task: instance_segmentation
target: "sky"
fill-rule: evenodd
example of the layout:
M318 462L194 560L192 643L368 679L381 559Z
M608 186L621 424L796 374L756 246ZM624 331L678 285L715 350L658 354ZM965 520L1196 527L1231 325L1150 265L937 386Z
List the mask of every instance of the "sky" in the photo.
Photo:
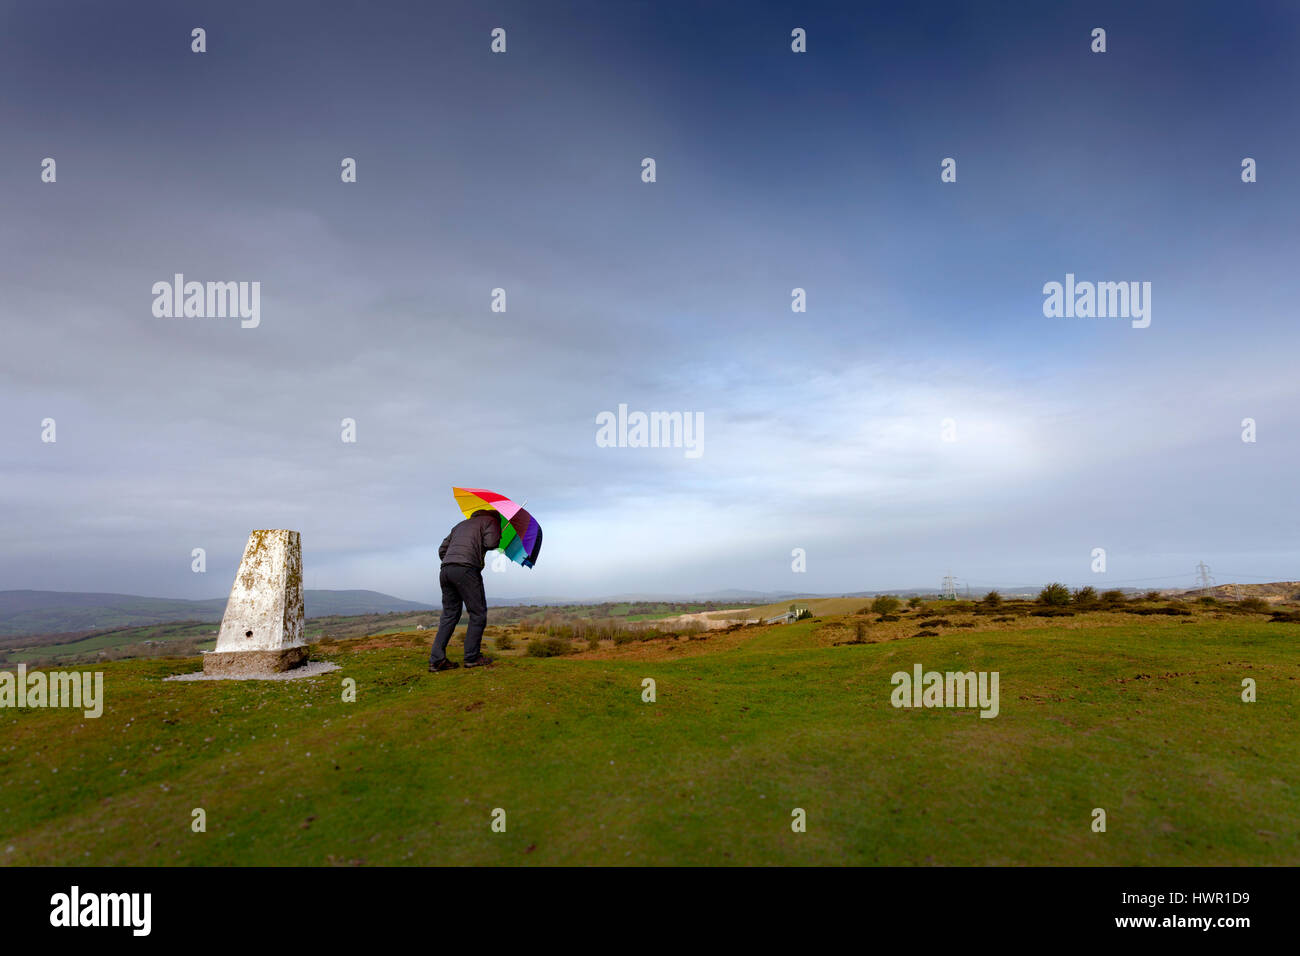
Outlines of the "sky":
M819 593L968 585L1190 586L1199 560L1222 582L1300 579L1296 479L1300 466L1298 49L1300 7L1287 3L770 4L766 3L0 3L0 586L204 598L226 595L251 529L300 530L307 588L370 588L436 603L439 542L458 517L451 486L486 487L526 503L546 531L538 567L485 572L489 599L753 590ZM259 325L228 317L156 317L152 288L181 272L187 281L260 282ZM1150 326L1136 329L1125 317L1046 317L1044 284L1076 280L1150 283ZM596 418L619 408L686 413L703 421L700 449L600 446ZM193 28L206 30L206 53L191 51ZM1257 182L1242 182L1243 158L1256 160ZM791 51L793 29L806 30L806 53ZM356 182L342 182L343 158L356 160ZM943 159L955 159L956 182L941 181Z

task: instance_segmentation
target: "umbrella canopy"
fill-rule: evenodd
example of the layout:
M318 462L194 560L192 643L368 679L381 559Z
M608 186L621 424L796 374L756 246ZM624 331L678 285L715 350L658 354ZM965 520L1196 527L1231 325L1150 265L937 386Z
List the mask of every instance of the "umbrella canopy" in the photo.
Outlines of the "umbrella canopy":
M523 508L504 496L488 490L468 488L453 487L453 493L458 506L467 518L477 511L487 509L496 511L501 515L502 534L500 547L511 560L525 567L533 567L540 552L542 541L542 530L538 522Z

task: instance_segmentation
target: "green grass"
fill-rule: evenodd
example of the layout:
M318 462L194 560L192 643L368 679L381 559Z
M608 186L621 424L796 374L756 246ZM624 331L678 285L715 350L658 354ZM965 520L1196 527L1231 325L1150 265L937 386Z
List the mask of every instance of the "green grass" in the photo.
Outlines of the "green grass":
M1007 630L947 630L933 638L907 638L915 623L896 624L898 639L833 648L816 622L747 630L702 641L653 642L571 658L512 658L487 671L423 672L429 634L395 639L403 646L326 645L323 653L343 671L291 682L163 683L163 675L197 668L197 661L137 660L104 665L106 705L98 721L62 710L0 710L0 859L9 864L981 864L1294 865L1300 862L1300 734L1300 626L1244 617L1179 619L1095 614L1060 622L1034 619ZM894 710L889 675L919 662L927 669L1000 671L1001 716L981 720L974 710ZM1240 701L1242 677L1257 679L1259 702ZM1107 809L1108 833L1090 832L1092 808ZM641 703L641 679L657 680L658 702ZM794 807L807 811L807 833L790 832ZM507 833L488 827L496 806L507 810ZM207 833L191 832L191 810L207 812ZM356 703L340 700L344 677L357 681Z

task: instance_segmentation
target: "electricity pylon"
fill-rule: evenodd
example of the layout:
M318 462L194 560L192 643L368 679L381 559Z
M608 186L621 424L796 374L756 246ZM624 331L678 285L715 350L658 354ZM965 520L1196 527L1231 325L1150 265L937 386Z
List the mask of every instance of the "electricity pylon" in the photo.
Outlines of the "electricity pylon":
M1214 580L1209 573L1210 569L1202 560L1196 567L1198 575L1200 589L1202 594L1206 593L1208 589L1214 586Z

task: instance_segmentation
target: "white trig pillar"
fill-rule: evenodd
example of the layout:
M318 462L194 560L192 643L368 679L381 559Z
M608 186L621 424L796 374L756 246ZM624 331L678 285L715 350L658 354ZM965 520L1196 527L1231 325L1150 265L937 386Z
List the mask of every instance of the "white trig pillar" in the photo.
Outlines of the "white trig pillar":
M250 676L289 670L305 662L308 653L304 638L304 606L302 580L301 538L299 532L287 530L255 530L250 535L228 600L215 650L204 655L204 673L213 676Z

